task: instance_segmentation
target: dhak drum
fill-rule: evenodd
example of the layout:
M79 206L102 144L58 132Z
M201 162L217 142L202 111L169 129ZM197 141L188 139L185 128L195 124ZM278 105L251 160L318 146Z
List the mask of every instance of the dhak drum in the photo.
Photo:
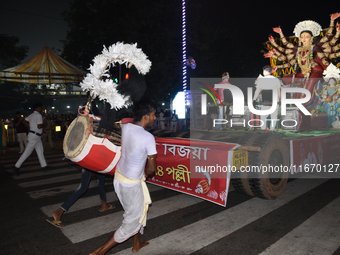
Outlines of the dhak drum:
M63 141L63 150L66 157L79 165L87 169L100 173L113 175L115 171L115 168L121 156L120 135L121 130L119 126L114 127L116 132L110 132L106 134L99 129L95 119L91 118L87 115L80 115L75 119L74 119L68 128Z

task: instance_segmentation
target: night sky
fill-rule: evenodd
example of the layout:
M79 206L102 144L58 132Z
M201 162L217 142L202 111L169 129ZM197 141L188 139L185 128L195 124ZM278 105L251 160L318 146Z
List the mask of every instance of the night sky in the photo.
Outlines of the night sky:
M7 0L2 2L0 9L0 20L1 28L0 33L18 37L20 39L19 44L29 46L28 57L23 60L25 62L32 58L46 45L55 49L57 53L62 47L60 40L65 40L67 28L67 23L63 21L60 13L69 7L69 0L35 0L31 1L13 0Z
M319 23L323 29L329 27L330 17L331 13L340 12L340 8L336 9L333 5L328 3L323 5L312 3L312 1L300 1L294 5L294 1L265 1L261 0L255 1L232 1L234 2L217 0L205 1L199 1L204 3L207 15L211 16L217 26L222 26L228 29L235 29L240 36L239 38L245 45L253 44L258 45L266 41L270 34L277 35L271 28L280 26L286 36L292 36L295 25L299 22L305 20L313 20Z
M259 49L259 53L262 48L261 43L265 42L269 34L273 34L272 27L277 26L281 26L286 36L292 35L295 24L302 20L309 19L317 21L324 28L329 27L329 15L340 10L335 9L328 1L327 4L321 5L319 1L317 5L311 1L299 1L299 3L294 5L294 2L280 1L271 2L269 1L246 1L194 0L186 0L201 4L204 10L203 14L211 20L214 26L221 26L227 30L236 30L239 39L242 46L245 50L249 45L253 45ZM1 33L19 37L20 41L19 45L25 45L29 46L28 57L23 61L25 62L33 57L46 45L53 49L58 53L62 46L61 40L65 39L67 29L67 25L63 20L60 14L62 11L68 9L70 0L35 0L31 1L15 0L7 0L2 2L0 9L0 15ZM190 13L190 9L187 9L187 13L188 19L195 19ZM170 0L176 2L181 6L181 0ZM223 33L220 38L223 40ZM190 48L188 52L190 55Z

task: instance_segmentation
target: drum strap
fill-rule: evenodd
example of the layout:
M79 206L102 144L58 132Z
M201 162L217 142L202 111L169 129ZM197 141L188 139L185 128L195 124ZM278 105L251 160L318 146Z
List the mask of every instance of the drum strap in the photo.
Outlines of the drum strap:
M123 175L120 171L116 169L115 172L115 178L116 180L125 184L135 184L140 182L142 186L144 198L144 211L141 217L140 218L139 223L141 223L145 228L146 224L146 222L148 207L150 203L151 205L151 199L149 191L145 182L145 175L143 175L143 177L141 180L137 179L131 179Z

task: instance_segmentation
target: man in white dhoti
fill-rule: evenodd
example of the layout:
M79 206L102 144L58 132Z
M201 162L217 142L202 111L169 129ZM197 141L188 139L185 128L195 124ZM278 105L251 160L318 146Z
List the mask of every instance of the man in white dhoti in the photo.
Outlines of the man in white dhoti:
M149 244L148 242L140 242L140 233L143 234L143 230L146 224L146 213L151 200L144 180L146 175L153 174L156 168L156 146L154 136L145 130L145 128L152 127L155 119L155 108L149 104L145 103L141 103L134 106L133 112L134 122L123 125L122 130L122 156L116 168L114 183L115 191L121 203L124 210L124 218L122 224L108 241L90 255L103 255L117 244L123 242L134 235L134 245L132 251L136 252L143 247ZM145 170L146 159L148 162L148 168Z

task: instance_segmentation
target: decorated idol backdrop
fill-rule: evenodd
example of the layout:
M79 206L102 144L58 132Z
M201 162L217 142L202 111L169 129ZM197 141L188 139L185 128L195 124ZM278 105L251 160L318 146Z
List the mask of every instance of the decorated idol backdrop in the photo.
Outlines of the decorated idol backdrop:
M307 20L297 23L293 31L294 37L290 37L286 38L280 27L274 27L272 30L278 34L277 38L270 36L267 44L268 52L264 54L264 57L269 58L276 76L282 76L283 87L302 87L308 89L312 95L311 99L305 105L309 111L313 114L312 122L321 122L325 124L317 127L333 127L340 124L334 122L339 121L339 96L340 92L339 87L339 67L340 47L339 43L340 27L339 23L335 24L335 20L340 17L340 13L335 13L330 16L330 24L328 29L323 30L320 24L311 20ZM296 99L304 96L296 93L294 96Z

